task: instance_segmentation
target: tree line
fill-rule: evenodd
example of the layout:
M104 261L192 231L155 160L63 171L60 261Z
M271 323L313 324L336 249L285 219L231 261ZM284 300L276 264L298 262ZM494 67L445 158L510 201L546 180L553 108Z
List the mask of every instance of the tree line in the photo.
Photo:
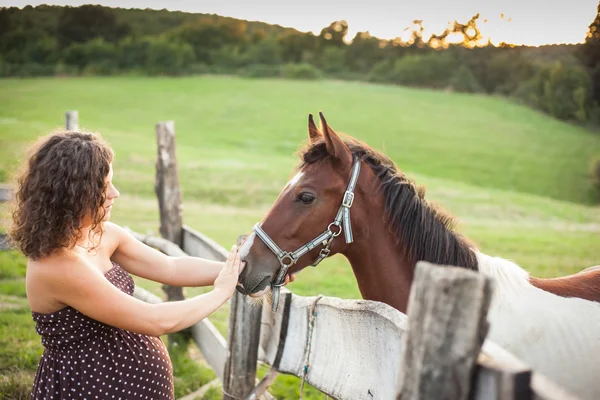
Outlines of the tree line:
M596 16L590 16L591 24L584 44L534 47L480 44L479 14L464 22L455 21L447 30L425 39L423 35L423 21L414 21L409 38L384 40L363 31L348 39L348 23L337 20L322 29L318 35L258 22L251 22L208 14L196 14L163 10L117 9L94 5L67 7L41 5L22 8L0 8L0 76L112 75L117 74L179 75L194 74L237 74L249 77L280 77L298 79L318 79L324 77L449 90L460 92L498 94L509 96L563 120L574 120L583 123L600 123L600 5Z

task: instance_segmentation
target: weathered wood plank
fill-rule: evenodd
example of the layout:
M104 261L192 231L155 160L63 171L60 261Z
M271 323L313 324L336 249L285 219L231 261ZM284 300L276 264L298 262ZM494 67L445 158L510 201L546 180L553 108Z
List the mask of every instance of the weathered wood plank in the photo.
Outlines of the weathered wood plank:
M219 380L223 383L224 370L227 357L227 343L225 339L215 327L208 319L204 319L191 327L192 335L195 342L209 366L213 369Z
M473 390L473 400L531 400L532 394L530 385L531 381L531 370L523 365L512 365L500 364L488 355L482 352L480 352L477 362L477 367Z
M280 370L280 364L286 341L289 325L289 315L291 308L292 293L283 286L280 293L280 304L283 306L278 308L277 312L272 312L269 304L263 306L261 320L261 328L259 344L259 352L258 354L259 360L264 361L276 369Z
M12 201L11 200L14 192L12 188L8 185L0 184L0 203ZM9 250L11 249L10 243L9 243L7 235L3 233L0 233L0 251Z
M271 399L273 398L267 390L269 387L276 379L279 374L279 372L274 369L270 369L267 373L263 378L263 379L258 382L255 387L251 392L246 398L246 400L255 400L264 398L267 399Z
M12 247L8 238L6 234L0 233L0 251L5 251L10 250L13 248Z
M138 286L135 286L134 291L134 297L147 303L154 304L158 304L163 302L163 300L158 296Z
M79 131L79 118L78 111L74 110L70 111L65 112L65 126L66 130L73 131Z
M124 228L135 238L145 244L158 250L167 255L175 257L179 257L187 255L186 253L173 243L165 239L158 237L150 235L144 235L133 231L127 227Z
M13 189L7 185L5 186L0 184L0 203L4 202L8 202L12 199L13 193Z
M305 361L309 365L305 381L333 398L346 399L377 399L388 400L395 397L397 387L398 369L400 365L400 356L401 350L403 333L406 328L406 316L386 304L371 301L357 300L344 300L328 297L303 297L294 295L282 289L281 305L276 313L272 313L269 307L263 307L261 338L261 359L281 372L302 377ZM309 336L309 316L316 300L316 317L312 334L312 349L308 358L306 353Z
M202 399L205 394L211 389L219 386L221 382L217 379L215 379L211 381L202 386L201 388L196 391L178 399L176 400L193 400Z
M182 199L178 176L176 154L174 121L167 121L156 124L157 153L155 188L159 206L160 224L160 232L162 237L181 247L182 243ZM166 294L169 301L177 301L185 299L184 289L182 287L163 285L162 287ZM177 340L173 335L169 335L169 347Z
M182 247L185 252L190 255L216 261L222 261L226 260L229 253L226 249L213 240L201 233L184 224L182 232L183 240L183 245Z
M182 244L181 238L183 222L182 211L181 191L179 187L179 177L177 171L177 155L175 149L175 123L171 121L156 123L156 137L158 156L156 163L156 176L155 189L158 200L158 205L160 212L160 232L161 236L179 246Z
M179 185L175 141L175 130L173 121L167 121L156 124L157 154L155 190L158 199L160 215L160 232L162 237L180 246L182 245L182 197Z
M226 362L223 384L224 399L229 399L243 398L249 395L253 389L256 378L258 347L260 332L260 319L262 307L250 304L243 295L236 291L231 300L230 315L227 340L229 357Z
M540 373L533 371L531 377L530 387L532 392L532 399L537 400L577 400L579 399ZM484 343L482 347L482 353L504 369L515 370L526 370L530 368L521 360L494 342L488 339Z
M223 399L230 400L247 397L251 394L255 386L261 323L262 306L249 303L245 297L236 291L231 300L230 316L228 330L228 356L223 377ZM240 242L240 238L238 238L238 246Z
M399 390L397 399L408 400L418 399L423 400L466 400L470 394L472 378L477 358L488 330L488 324L486 318L492 295L491 281L481 274L461 268L445 266L438 266L420 261L417 265L409 299L408 314L409 324L403 347L402 360L399 377Z

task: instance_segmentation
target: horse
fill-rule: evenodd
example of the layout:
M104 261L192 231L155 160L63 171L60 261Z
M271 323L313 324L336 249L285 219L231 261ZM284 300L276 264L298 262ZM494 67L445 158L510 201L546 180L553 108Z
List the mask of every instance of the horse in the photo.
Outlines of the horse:
M600 399L600 389L600 268L596 267L571 276L552 279L534 278L514 262L482 253L468 238L453 230L456 219L441 208L425 199L425 190L404 175L388 157L350 136L340 137L328 124L320 112L321 128L317 127L311 114L308 119L308 145L301 153L301 160L297 173L285 186L261 222L257 224L238 249L246 265L239 277L237 290L244 295L260 297L273 291L273 310L277 307L279 289L288 274L297 273L309 265L316 265L326 257L340 253L348 259L364 299L386 303L404 314L406 310L416 262L422 260L437 264L458 266L482 273L493 280L495 289L488 316L490 323L489 337L532 367L582 399Z

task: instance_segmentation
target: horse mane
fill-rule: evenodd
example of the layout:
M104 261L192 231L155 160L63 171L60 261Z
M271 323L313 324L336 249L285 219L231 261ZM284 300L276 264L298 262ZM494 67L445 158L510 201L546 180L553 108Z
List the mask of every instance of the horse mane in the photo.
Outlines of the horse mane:
M365 144L353 138L342 138L344 142L355 156L364 161L373 171L379 179L385 200L385 213L390 224L390 232L394 234L398 245L402 244L406 255L412 264L422 260L437 264L458 266L474 270L478 269L476 256L472 250L473 246L465 237L453 231L456 221L452 215L441 208L425 199L425 187L417 185L403 174L388 157ZM308 164L313 164L330 156L322 139L308 146L300 151L301 168Z

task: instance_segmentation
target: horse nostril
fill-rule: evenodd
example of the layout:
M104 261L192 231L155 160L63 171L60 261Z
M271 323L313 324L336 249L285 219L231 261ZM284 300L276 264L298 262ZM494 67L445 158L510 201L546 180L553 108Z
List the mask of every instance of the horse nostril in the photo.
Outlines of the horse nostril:
M244 286L238 285L237 284L236 289L240 294L244 295L248 295L247 291L242 287Z

